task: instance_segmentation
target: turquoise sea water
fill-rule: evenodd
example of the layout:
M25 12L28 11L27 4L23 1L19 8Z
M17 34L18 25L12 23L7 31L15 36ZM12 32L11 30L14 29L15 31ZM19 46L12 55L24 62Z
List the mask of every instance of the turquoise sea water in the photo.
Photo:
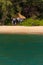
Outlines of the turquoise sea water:
M21 35L9 34L5 35L7 34L0 34L0 65L43 65L43 35Z

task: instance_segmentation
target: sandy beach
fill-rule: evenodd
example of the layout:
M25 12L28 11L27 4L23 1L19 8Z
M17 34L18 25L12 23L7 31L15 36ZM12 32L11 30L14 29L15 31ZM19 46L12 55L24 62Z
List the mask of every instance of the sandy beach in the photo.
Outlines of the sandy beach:
M0 26L0 34L43 34L43 26Z

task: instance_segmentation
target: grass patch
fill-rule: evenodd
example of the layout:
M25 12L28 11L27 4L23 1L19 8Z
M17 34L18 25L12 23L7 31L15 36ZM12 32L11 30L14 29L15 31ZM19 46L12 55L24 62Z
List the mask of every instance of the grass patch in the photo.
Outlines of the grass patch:
M21 23L19 24L22 26L43 26L43 20L35 19L29 18L25 20Z

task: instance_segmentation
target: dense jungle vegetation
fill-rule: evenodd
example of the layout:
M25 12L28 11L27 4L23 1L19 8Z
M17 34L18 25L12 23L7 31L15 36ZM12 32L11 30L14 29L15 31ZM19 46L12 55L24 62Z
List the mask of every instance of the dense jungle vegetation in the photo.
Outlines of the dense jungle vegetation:
M18 12L25 16L26 18L27 19L17 25L26 25L30 26L34 25L32 26L37 25L35 26L39 25L43 25L43 0L0 0L0 25L12 25L11 22L11 18L16 16Z

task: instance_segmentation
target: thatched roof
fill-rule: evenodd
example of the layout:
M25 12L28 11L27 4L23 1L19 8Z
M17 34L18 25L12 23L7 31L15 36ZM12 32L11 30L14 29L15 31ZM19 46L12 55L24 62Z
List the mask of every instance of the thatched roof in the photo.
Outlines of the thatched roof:
M25 19L27 18L19 13L17 13L17 17L24 19Z

